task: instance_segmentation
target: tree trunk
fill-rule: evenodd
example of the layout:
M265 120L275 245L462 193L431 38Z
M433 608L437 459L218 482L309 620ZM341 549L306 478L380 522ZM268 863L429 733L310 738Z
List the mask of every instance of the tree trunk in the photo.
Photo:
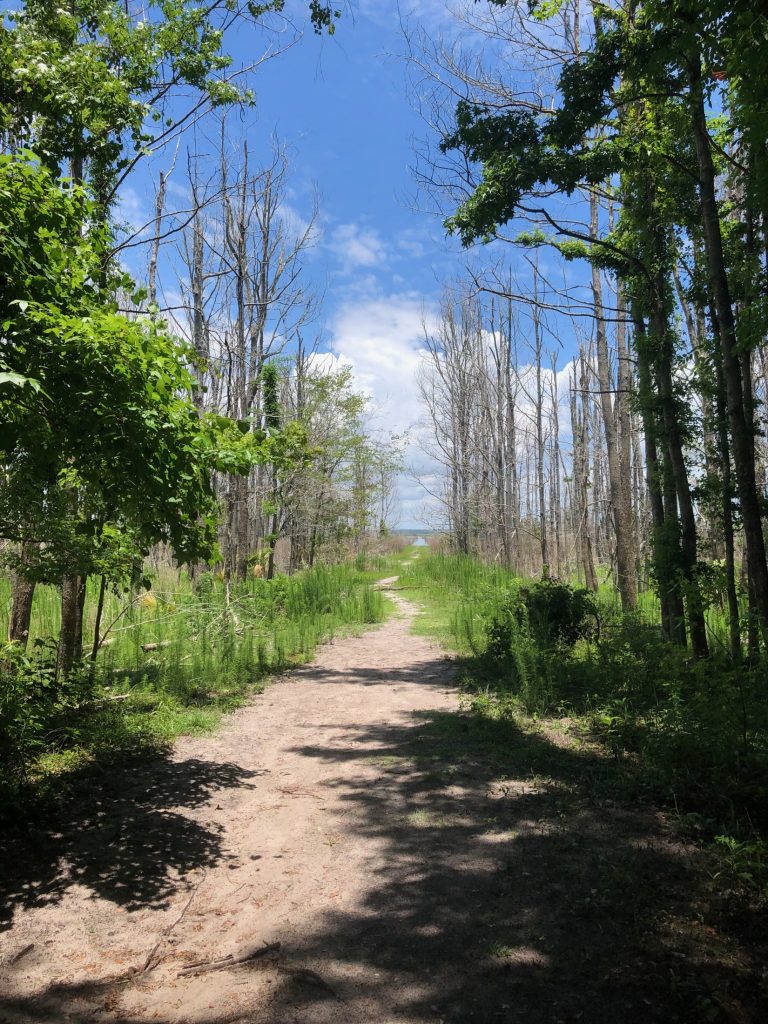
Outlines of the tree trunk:
M107 583L106 576L101 576L94 628L93 641L90 657L91 662L95 663L101 643L101 626Z
M688 608L688 620L693 658L704 658L709 654L703 608L695 572L698 555L697 548L697 529L682 441L673 383L671 342L665 316L660 308L661 300L656 296L654 307L654 325L658 350L657 367L657 380L668 459L668 464L679 513L681 567L686 579L686 601ZM657 288L663 287L660 281Z
M662 473L658 457L656 415L648 354L648 345L645 324L641 316L633 309L632 314L635 327L635 348L637 357L639 401L645 446L646 483L653 526L653 561L661 609L662 630L668 640L680 639L679 612L673 598L674 592L674 566L669 565L665 534L667 530L667 517L662 486Z
M700 53L696 52L689 57L688 71L692 125L698 166L703 229L711 293L720 336L728 416L746 547L750 582L757 613L764 635L768 634L768 568L755 470L753 424L748 421L745 411L742 373L739 361L735 324L725 261L715 186L715 172L710 146L703 95Z
M85 578L78 575L67 575L61 581L61 621L57 657L57 676L66 676L71 672L77 660L78 652L82 653L83 591L85 586Z
M736 663L740 662L742 657L740 626L740 614L736 585L734 528L732 503L733 493L725 391L718 323L713 315L711 319L715 350L715 395L717 450L720 472L720 494L725 566L726 572L726 591L729 614L729 647L732 660Z
M597 364L600 400L607 453L607 464L616 549L617 580L623 611L635 608L637 601L631 507L631 479L628 471L623 475L620 461L618 437L611 394L613 382L610 364L602 294L602 283L599 269L593 262L591 277L595 316ZM591 233L597 238L598 228L598 203L596 195L590 194Z
M26 576L22 566L30 564L31 556L38 546L25 542L22 546L20 554L20 571L13 571L11 578L12 598L8 629L8 640L18 644L24 649L27 645L31 623L31 617L34 593L36 584Z
M538 502L538 514L540 535L541 567L542 577L546 578L549 574L549 557L545 484L545 451L543 425L542 347L539 309L537 304L538 296L538 271L534 266L534 304L532 308L534 331L534 351L536 384L535 407L536 445L536 471Z

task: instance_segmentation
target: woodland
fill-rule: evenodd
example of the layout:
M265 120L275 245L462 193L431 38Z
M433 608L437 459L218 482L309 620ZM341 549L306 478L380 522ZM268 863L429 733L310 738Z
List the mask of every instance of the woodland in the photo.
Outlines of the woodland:
M760 59L767 25L756 3L541 3L529 5L467 5L457 16L482 44L467 47L466 37L410 33L408 55L424 115L434 133L420 150L419 181L461 243L493 254L446 288L439 326L427 341L420 382L429 427L427 444L444 471L440 501L451 544L467 561L454 582L463 595L453 630L485 664L485 684L505 702L522 699L532 712L586 713L618 749L644 755L676 807L704 815L707 829L729 842L762 858L766 769L767 596L766 541L768 364L764 339L766 263L765 78ZM469 582L477 561L538 582L500 593L479 613L486 590ZM564 359L562 339L568 320L577 351Z
M439 317L425 324L417 381L424 415L418 439L433 468L428 480L431 551L409 563L394 531L406 440L373 428L370 403L350 372L324 360L316 327L321 299L305 283L304 262L316 225L289 215L291 159L278 142L268 162L256 161L232 114L253 102L250 71L234 67L227 41L244 27L265 34L287 15L282 0L249 4L30 0L0 17L0 612L7 634L0 646L0 786L4 814L15 820L61 799L69 775L167 744L180 734L210 731L275 673L312 657L321 641L383 621L393 608L372 582L395 571L424 611L420 628L459 653L467 711L485 725L544 719L574 722L644 794L678 815L696 838L719 847L732 888L763 909L768 890L768 539L768 13L755 0L480 0L452 8L453 28L405 24L405 64L425 126L415 168L420 203L438 213L446 237L462 247L464 270L445 284ZM118 199L139 167L157 155L153 218L138 237L119 224ZM299 5L309 32L354 34L354 12L315 0ZM188 139L202 117L217 145L204 166ZM170 180L183 180L187 207L173 208ZM177 305L167 304L170 247ZM141 252L141 273L126 269L133 251Z
M348 370L328 371L307 339L317 300L302 281L302 262L314 221L295 227L284 212L289 161L277 143L269 163L255 167L246 140L228 132L226 109L252 104L246 69L234 68L224 41L239 28L254 31L270 55L271 31L286 31L281 2L235 8L230 4L153 3L149 13L100 2L64 8L37 2L2 15L1 208L2 351L0 355L2 478L0 505L8 643L3 647L2 760L11 780L23 780L39 753L82 744L82 722L102 685L155 678L154 696L199 703L222 680L212 704L227 704L232 692L314 644L329 622L366 621L377 615L354 570L327 568L360 549L367 532L386 532L399 456L398 439L376 440L367 427L367 400L354 389ZM206 115L218 131L219 157L203 171L192 148L186 150L184 210L166 195L169 173L160 170L141 283L133 279L122 262L141 234L121 226L118 205L122 186L153 151L179 162L186 131ZM177 247L180 307L160 310L162 245ZM317 33L332 31L336 15L326 5L312 2L305 13ZM276 580L275 547L283 539L283 576L303 566L302 581ZM248 588L247 651L237 606ZM179 669L178 651L192 636L192 667ZM142 614L154 622L144 636Z

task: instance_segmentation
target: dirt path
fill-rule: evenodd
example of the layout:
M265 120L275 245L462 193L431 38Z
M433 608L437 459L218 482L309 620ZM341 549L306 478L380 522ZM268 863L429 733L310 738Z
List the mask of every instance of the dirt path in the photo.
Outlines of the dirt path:
M314 664L276 682L213 737L183 739L170 756L107 780L64 822L19 840L6 880L11 896L0 942L0 1021L202 1024L461 1024L465 1021L566 1022L730 1021L741 1024L759 1020L743 995L754 966L722 914L711 924L694 855L674 840L658 813L618 805L600 795L601 762L595 753L551 737L477 726L460 712L450 664L434 645L409 633L412 609L401 601L401 614L376 630L323 647ZM228 969L179 978L185 964L249 954L274 942L280 949Z

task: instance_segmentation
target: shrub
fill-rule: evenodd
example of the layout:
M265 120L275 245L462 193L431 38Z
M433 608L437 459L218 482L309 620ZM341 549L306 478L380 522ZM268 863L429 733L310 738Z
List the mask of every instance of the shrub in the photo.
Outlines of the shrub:
M520 696L527 710L542 711L556 699L563 699L564 685L570 677L567 667L575 643L593 634L597 613L593 600L587 591L574 589L558 581L549 579L510 591L496 602L486 629L485 659L495 671L501 670L506 688ZM555 678L559 678L559 687L554 686Z
M575 589L552 578L542 580L528 588L522 588L519 592L519 605L526 610L530 631L540 645L547 647L558 645L573 647L579 639L591 635L597 616L597 610L593 599L589 592L583 589Z
M95 688L93 681L85 671L75 671L66 677L56 676L56 647L39 640L33 643L28 653L17 644L8 642L0 647L0 776L13 783L24 780L31 762L45 746L66 746L71 739L70 734L83 707L92 701Z

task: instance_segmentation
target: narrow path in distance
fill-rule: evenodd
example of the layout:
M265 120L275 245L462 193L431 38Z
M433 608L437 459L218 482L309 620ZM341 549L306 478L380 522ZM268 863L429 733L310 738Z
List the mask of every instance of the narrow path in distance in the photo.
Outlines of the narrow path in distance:
M409 632L414 608L398 597L399 614L379 628L323 646L314 663L276 681L213 736L181 739L170 756L107 779L67 823L31 834L12 871L9 909L0 938L0 1021L201 1024L424 1024L507 1021L531 1024L728 1020L746 1024L754 1018L733 993L752 967L733 934L703 925L701 875L693 852L679 843L658 813L602 799L597 785L605 760L561 737L524 733L509 723L479 727L460 711L453 666L437 646ZM179 974L189 964L211 967L227 956L247 962L202 973Z

